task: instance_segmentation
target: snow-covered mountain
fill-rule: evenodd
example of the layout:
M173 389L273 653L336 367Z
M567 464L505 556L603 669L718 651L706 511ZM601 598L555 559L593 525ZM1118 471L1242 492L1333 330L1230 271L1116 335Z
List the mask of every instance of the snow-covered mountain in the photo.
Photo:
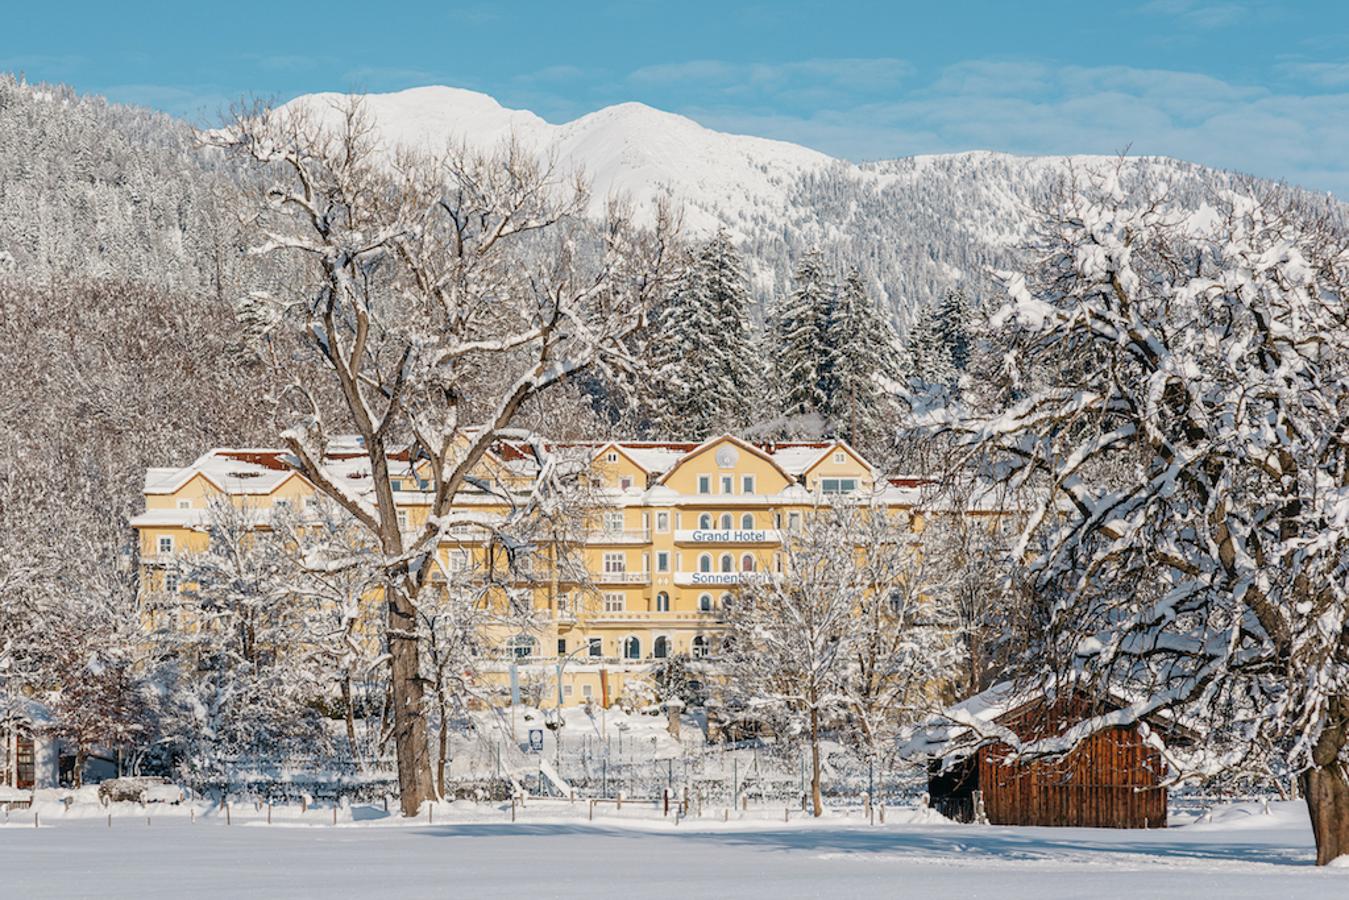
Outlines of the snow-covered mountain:
M443 86L365 96L366 105L389 148L402 144L436 151L457 140L487 151L512 136L565 168L581 168L591 180L597 210L612 192L628 193L642 206L666 192L683 207L685 228L694 238L724 226L737 238L754 272L759 297L782 296L795 261L810 247L821 246L842 266L857 266L903 327L913 312L958 283L977 297L994 291L990 270L1015 266L1037 212L1068 169L1113 163L1101 157L1035 158L985 152L913 157L859 165L785 142L719 133L683 117L631 102L610 107L557 126L528 111L506 109L485 94ZM58 86L34 86L0 75L0 275L40 283L59 277L122 277L230 296L242 288L240 244L233 204L259 177L235 161L200 151L191 127L167 116L117 105ZM1127 161L1126 184L1147 192L1164 180L1180 203L1195 207L1242 177L1167 158L1138 158ZM342 95L314 93L290 102L290 107L337 117Z
M739 241L751 261L759 294L769 296L785 289L794 258L810 246L822 246L843 264L860 267L902 325L913 310L958 283L977 296L992 290L990 270L1015 265L1041 204L1067 172L1115 164L1107 157L1021 157L988 152L919 156L859 165L790 143L713 131L685 117L631 102L612 106L563 124L551 124L529 111L507 109L485 94L449 87L423 87L394 93L363 95L364 106L380 136L390 144L434 151L459 142L486 152L512 136L541 155L552 156L563 170L580 169L589 177L596 211L611 193L623 192L645 207L665 191L683 208L685 229L695 237L725 226ZM1216 190L1232 186L1244 177L1180 161L1155 157L1129 159L1125 182L1146 192L1165 180L1174 199L1196 208ZM294 99L287 107L336 120L348 97L338 94L313 94Z

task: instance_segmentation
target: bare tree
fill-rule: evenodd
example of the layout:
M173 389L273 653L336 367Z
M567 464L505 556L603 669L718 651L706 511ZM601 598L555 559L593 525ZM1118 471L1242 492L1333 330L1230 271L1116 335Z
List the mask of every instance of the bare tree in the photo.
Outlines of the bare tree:
M343 506L375 540L382 555L396 748L403 811L409 816L434 795L418 642L417 605L443 534L457 525L482 524L480 515L455 503L460 491L527 402L588 368L625 364L625 339L644 326L649 301L665 287L670 218L658 210L654 231L637 233L618 203L601 224L582 219L586 192L579 180L567 184L515 142L486 158L457 149L435 159L381 148L358 103L351 103L334 126L324 127L300 114L253 109L217 135L215 144L263 163L275 179L255 217L256 252L296 254L309 261L299 300L256 292L239 305L241 318L255 341L284 328L301 331L323 364L324 376L291 378L284 395L291 403L290 425L283 434L292 465L321 492ZM390 476L390 459L401 450L426 473L429 514L421 528L400 530ZM329 463L336 433L355 434L368 470L358 484Z
M990 363L965 405L926 413L928 426L962 436L973 453L996 461L1001 476L1041 492L1016 549L1050 608L1039 659L1070 677L1083 673L1104 685L1124 685L1137 700L1055 737L1025 743L1021 753L1061 753L1095 730L1173 710L1204 735L1192 750L1168 749L1174 778L1201 777L1242 768L1264 771L1263 755L1278 747L1303 780L1321 864L1349 852L1349 516L1345 516L1349 469L1349 239L1318 211L1276 191L1261 199L1238 193L1214 198L1212 216L1186 215L1159 192L1141 205L1127 202L1116 168L1071 185L1047 223L1041 264L1028 275L1007 275L1008 302L992 319Z

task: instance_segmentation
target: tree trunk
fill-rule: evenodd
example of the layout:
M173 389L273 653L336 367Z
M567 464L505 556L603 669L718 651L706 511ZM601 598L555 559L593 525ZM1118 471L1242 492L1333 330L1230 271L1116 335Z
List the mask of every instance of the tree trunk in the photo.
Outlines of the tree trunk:
M401 810L404 816L418 816L422 803L433 799L433 783L424 699L424 688L419 667L419 649L416 633L415 606L401 585L391 581L385 585L387 602L391 664L391 689L394 719L394 739L399 781Z
M83 770L87 759L87 755L83 745L77 746L74 762L74 769L72 775L73 787L79 790L83 785Z
M445 777L448 748L447 706L445 699L443 684L438 674L436 687L439 719L439 732L437 766L437 789L440 799L445 799Z
M818 817L822 816L823 810L821 784L821 768L819 734L818 709L811 708L811 732L812 778L811 783L813 816Z
M1349 698L1337 698L1331 702L1329 719L1312 752L1313 766L1302 775L1301 781L1309 812L1317 852L1316 865L1325 865L1349 852L1349 770L1341 760L1341 755L1349 741Z
M358 772L363 770L363 763L359 752L355 730L351 685L351 676L349 670L342 678L341 689L345 715L345 723L350 752L355 766Z

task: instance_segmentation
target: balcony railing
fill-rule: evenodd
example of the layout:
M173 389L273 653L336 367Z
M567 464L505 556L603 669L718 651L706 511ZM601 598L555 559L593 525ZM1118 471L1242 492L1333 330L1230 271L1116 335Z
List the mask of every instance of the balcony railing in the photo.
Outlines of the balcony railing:
M632 572L628 571L614 572L596 572L591 578L597 584L650 584L651 574L647 572Z
M620 530L599 529L590 531L587 536L588 543L595 544L644 544L650 542L650 531L646 529Z

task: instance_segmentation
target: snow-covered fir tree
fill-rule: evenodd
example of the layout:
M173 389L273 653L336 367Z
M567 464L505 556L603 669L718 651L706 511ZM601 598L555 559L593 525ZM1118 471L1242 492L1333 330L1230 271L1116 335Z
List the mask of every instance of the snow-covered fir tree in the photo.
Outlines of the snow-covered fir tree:
M826 414L832 433L858 445L869 444L893 425L892 409L882 383L895 379L898 373L896 363L898 348L894 332L869 295L860 273L855 269L850 271L839 286L830 310L825 336L825 351L828 355L827 375L825 379Z
M824 416L828 407L826 388L832 361L828 352L828 327L834 292L833 280L821 251L814 249L803 256L796 268L790 294L781 302L772 319L773 353L771 357L779 409L786 416Z
M659 393L649 403L661 433L700 440L714 433L737 430L748 424L753 410L744 400L757 390L758 376L750 308L753 302L742 259L728 233L722 230L704 244L659 318L653 341L657 359L656 374L648 390Z

